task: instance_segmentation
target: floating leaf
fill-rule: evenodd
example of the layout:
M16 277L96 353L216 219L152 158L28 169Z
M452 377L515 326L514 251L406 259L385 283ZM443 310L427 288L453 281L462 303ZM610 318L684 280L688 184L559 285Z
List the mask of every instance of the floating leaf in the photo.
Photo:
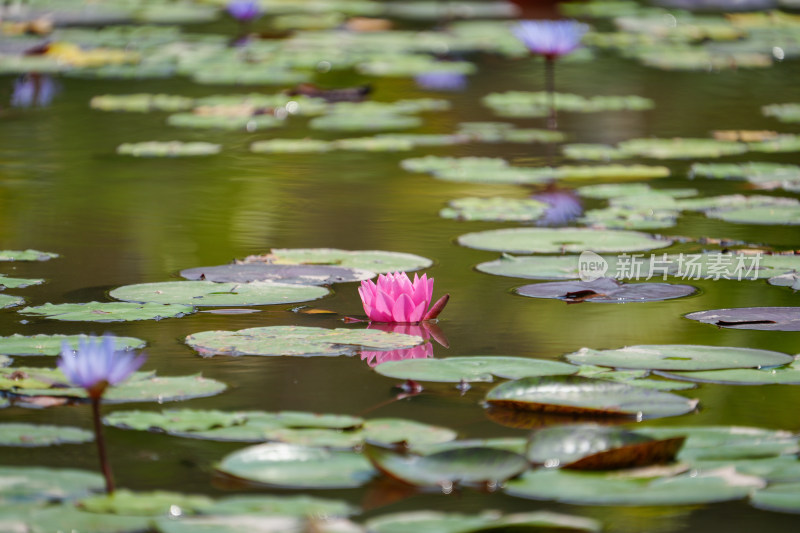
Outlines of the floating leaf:
M748 149L747 144L734 142L699 138L695 139L687 138L675 138L673 139L634 139L620 142L617 147L627 154L660 159L681 158L693 159L718 157L745 153Z
M405 454L397 453L386 449L370 446L365 450L365 454L379 470L393 478L412 485L449 487L455 484L466 484L470 485L481 484L496 485L528 469L529 465L524 456L503 449L478 447L453 449L427 455Z
M675 210L666 209L660 210L646 207L635 208L611 206L607 208L586 211L583 216L577 220L581 223L595 228L612 229L655 230L675 226L679 213Z
M731 426L679 426L677 427L652 427L636 428L636 432L659 439L673 438L683 436L688 437L677 459L689 462L715 460L735 460L770 457L783 454L793 454L800 450L797 437L786 431L769 430L758 428Z
M800 290L800 277L796 272L792 272L769 278L768 283L772 285L789 287L795 291Z
M397 418L380 418L365 421L363 428L363 437L367 443L388 445L399 443L404 443L410 446L448 442L454 440L457 435L454 431L450 429Z
M486 448L495 448L510 451L524 456L527 445L527 439L520 437L508 437L506 438L474 439L460 440L456 440L438 443L422 444L417 444L412 447L410 451L423 455L427 455L438 452L460 448L471 448L475 447Z
M577 188L576 191L580 196L584 197L602 199L608 199L625 196L629 196L647 194L653 191L649 185L642 183L615 183L613 184L606 184L588 185Z
M218 154L221 150L221 145L204 142L191 142L171 141L167 142L153 141L148 142L132 143L123 143L117 147L117 153L123 155L129 155L137 157L171 157L202 156Z
M168 111L173 112L191 109L194 105L194 98L177 95L140 93L138 94L121 94L123 95L110 94L95 96L90 100L90 108L106 111L146 112L155 111Z
M352 251L328 248L314 248L304 249L272 249L270 253L260 256L249 256L243 262L263 262L286 265L330 265L345 268L352 268L361 269L377 273L387 273L397 271L403 271L410 272L431 266L433 262L429 259L416 255L398 252L369 250L365 251Z
M692 460L692 467L702 471L714 470L728 466L733 466L736 471L741 474L759 477L770 483L776 483L800 481L800 462L796 456L792 455L779 455L781 456L750 459Z
M516 529L573 530L597 532L601 530L601 524L594 520L578 516L542 511L501 515L495 511L485 511L477 515L467 515L456 513L447 513L435 511L413 511L379 516L366 522L367 531L378 533L405 533L409 531L420 531L440 533L473 533Z
M307 519L302 517L284 516L259 516L251 514L241 515L205 516L193 516L179 519L169 518L163 518L156 520L157 529L162 533L238 533L244 531L251 533L276 533L299 532L312 530L321 533L362 533L362 529L351 521L341 518Z
M79 531L83 533L134 533L147 530L150 524L151 517L137 516L127 516L112 514L98 513L82 511L71 504L54 506L33 510L25 519L26 525L33 531L64 531L65 524L69 524L70 531Z
M47 252L42 252L37 250L29 249L24 251L10 250L0 250L0 261L46 261L53 258L59 257L59 254Z
M581 252L585 250L592 250L596 252L618 252L640 250L647 250L669 246L672 241L659 239L642 233L626 231L602 230L567 228L509 228L511 229L492 230L462 235L457 239L460 245L476 249L514 253L552 253Z
M272 140L259 141L255 142L250 145L250 151L257 153L309 153L326 152L332 150L332 144L327 141L311 139L270 139Z
M192 113L177 113L170 115L167 119L167 124L171 126L190 128L212 128L230 130L245 130L249 132L260 130L271 129L284 126L284 121L272 115L234 116L216 115Z
M421 126L423 122L419 117L405 115L384 113L350 114L339 113L314 118L309 123L310 129L334 131L367 131L401 129L415 128Z
M204 511L212 505L212 501L208 496L192 495L164 491L142 492L134 492L124 489L116 490L112 495L99 495L81 499L76 503L81 509L90 513L106 513L115 515L138 516L166 516L174 513L175 506L180 510L181 514L193 514Z
M81 443L91 441L94 433L76 427L48 425L38 425L23 423L2 423L0 427L0 446L23 446L27 447L38 446L46 446L65 443Z
M706 212L706 216L729 222L751 224L780 225L800 225L800 204L796 205L785 205L765 206L747 207L739 209L710 210Z
M205 280L219 283L223 282L246 283L258 281L271 281L294 284L317 285L330 285L330 284L365 280L375 277L375 273L365 270L325 265L288 265L261 263L238 263L234 264L206 267L198 267L182 270L179 275L190 280Z
M629 96L596 96L587 98L576 94L555 93L555 106L557 110L569 112L588 112L634 110L648 110L654 107L653 101L647 98L633 95ZM500 115L511 117L545 116L549 108L551 95L544 91L536 92L510 91L503 93L492 93L482 97L482 103Z
M762 106L762 113L766 116L774 117L783 122L800 122L800 103L785 103L783 104L774 104Z
M800 331L800 307L746 307L740 308L718 309L694 312L684 316L689 319L726 328L782 331Z
M33 285L38 285L44 283L45 279L34 279L16 278L8 277L0 273L0 288L24 288Z
M697 289L688 285L680 285L665 283L646 283L624 284L612 278L603 277L590 281L566 281L532 284L519 287L514 291L523 296L538 298L551 298L564 300L569 303L586 301L600 303L615 303L648 302L684 297L694 293Z
M80 341L89 339L89 335L46 335L42 334L30 336L15 334L7 337L0 337L0 353L17 356L38 355L59 355L65 342L74 349L78 348ZM145 341L134 337L121 337L113 336L115 350L119 351L126 350L139 349L145 347Z
M347 451L337 451L279 443L268 443L245 448L228 455L216 466L217 470L229 475L268 486L302 489L349 488L361 486L374 476L375 472L367 459L360 454Z
M207 515L239 515L243 514L272 515L321 518L353 515L358 511L345 501L318 498L305 495L293 496L253 495L255 496L236 496L224 498L214 502L203 511Z
M145 430L158 430L170 433L181 433L206 430L244 424L247 420L245 414L241 412L227 412L215 410L208 410L172 409L161 412L147 411L116 411L106 416L103 420L104 424L126 429Z
M487 392L486 401L491 406L549 413L577 414L591 416L613 416L645 418L672 416L689 413L696 408L697 400L691 400L669 393L632 386L623 383L575 376L555 376L551 377L529 377L500 384Z
M754 184L761 189L771 189L789 186L800 183L800 166L796 165L762 162L752 162L737 164L709 164L697 163L693 164L690 170L690 177L700 176L709 178L726 179L744 179Z
M777 484L758 490L751 495L751 504L757 508L771 511L793 513L800 513L800 483L785 483L781 484Z
M45 502L74 499L88 495L92 491L101 490L104 484L103 477L93 472L71 469L12 466L2 466L0 470L0 476L3 480L0 490L0 498L4 502L11 504L21 504L27 502Z
M215 283L211 281L178 281L174 282L147 283L124 286L112 290L108 295L121 300L143 303L178 304L201 306L254 305L268 305L303 302L321 298L330 292L325 288L307 285L278 283L270 281L256 281L248 283Z
M0 309L13 307L21 305L24 303L24 299L20 297L13 296L5 294L0 294Z
M383 363L375 367L375 372L389 377L419 381L450 382L483 382L492 381L492 375L513 379L529 376L564 375L576 373L577 368L571 365L555 361L520 357L498 356L466 356L441 359L410 359L402 361L394 361Z
M364 137L359 138L340 139L333 142L336 149L343 150L377 152L404 151L408 151L415 147L411 140L388 137L381 138L375 137Z
M672 378L696 382L718 383L740 385L796 384L800 384L800 361L796 356L791 363L785 366L760 369L737 369L683 372L659 373Z
M542 202L532 199L524 199L492 197L490 198L463 198L450 201L447 207L442 209L439 214L444 218L467 220L527 221L533 221L542 216L549 206Z
M670 370L709 370L720 369L773 367L789 363L794 359L786 354L773 351L745 348L694 345L635 345L613 350L593 350L585 347L565 357L574 364L583 364L622 368Z
M566 144L562 146L562 151L567 158L574 159L602 161L606 161L614 159L622 159L630 157L627 153L612 146L600 144L572 143L574 144Z
M307 429L278 428L274 429L267 429L264 433L265 440L298 445L340 449L350 449L358 447L364 442L360 432L356 431L347 431L328 429Z
M65 321L82 321L105 322L145 320L158 320L166 318L181 317L194 312L194 308L188 305L149 303L107 302L89 302L87 303L63 304L54 304L48 303L41 306L24 308L18 313Z

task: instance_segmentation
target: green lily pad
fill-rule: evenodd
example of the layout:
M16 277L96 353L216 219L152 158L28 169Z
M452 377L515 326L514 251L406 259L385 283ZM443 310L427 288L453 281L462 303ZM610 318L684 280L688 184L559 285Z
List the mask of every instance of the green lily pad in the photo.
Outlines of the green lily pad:
M156 94L138 93L140 94L132 94L114 95L110 94L95 96L90 100L90 108L106 111L146 112L157 111L168 111L172 112L188 110L192 108L195 102L193 98L178 95Z
M88 339L89 335L46 335L42 334L30 336L15 334L7 337L0 337L0 353L17 356L40 355L59 355L65 342L74 349L78 348L80 341ZM140 349L145 346L145 341L134 337L118 337L113 337L115 350L120 351L125 350Z
M250 145L250 151L257 153L314 153L330 151L333 147L331 143L327 141L312 139L270 139L272 140L259 141L255 142Z
M210 281L178 281L174 282L146 283L119 287L108 293L111 297L126 301L143 303L178 304L201 306L229 306L270 305L303 302L320 298L330 293L327 289L311 285L287 284L268 281L256 281L248 283L217 283Z
M252 65L242 62L230 62L226 64L215 63L214 68L208 68L191 72L191 79L196 83L212 85L294 85L309 82L312 76L310 73L273 66L262 66L254 69Z
M416 128L422 125L422 121L419 117L388 113L350 114L340 113L316 117L309 122L309 127L318 130L341 131L369 131Z
M478 447L453 449L426 455L418 455L410 453L401 454L382 448L370 446L366 448L365 454L381 472L410 485L452 487L453 483L470 485L483 484L496 485L528 469L529 463L524 456L503 449Z
M546 256L515 256L504 253L500 259L478 264L475 268L479 271L494 275L532 279L554 280L559 279L579 279L579 257L574 255Z
M565 375L576 373L577 368L572 365L556 361L520 357L498 356L466 356L441 359L412 359L382 363L374 368L377 373L392 378L439 382L489 382L493 380L492 375L504 378L513 379L530 376Z
M361 486L374 476L375 472L368 460L361 455L350 451L337 451L279 443L268 443L244 448L226 456L216 465L216 469L226 474L260 484L276 487L303 489L352 488Z
M412 446L411 451L423 455L427 455L438 452L460 448L472 448L476 447L487 448L496 448L513 452L524 456L527 445L527 439L520 437L508 437L506 438L475 439L455 440L446 442L425 444L419 444Z
M728 472L709 472L698 475L686 474L665 478L626 478L614 473L597 473L579 472L557 469L540 469L524 473L519 479L509 481L504 489L507 494L519 497L546 500L553 500L564 503L598 505L637 505L642 506L665 505L691 505L741 499L747 497L752 490L762 487L764 483L758 478L748 476L734 475Z
M472 515L434 511L412 511L379 516L368 521L365 525L369 531L376 533L405 533L409 531L423 531L433 533L472 533L520 529L524 530L533 529L573 531L571 530L598 532L602 527L599 521L578 516L542 511L501 515L496 511L485 511L480 514Z
M29 249L24 251L10 250L0 250L0 261L46 261L50 259L59 257L59 254L47 252L42 252L37 250Z
M375 272L359 269L325 265L284 265L261 263L236 263L232 264L207 267L198 267L182 270L179 275L190 280L204 280L219 283L229 282L238 283L245 283L263 281L303 285L328 285L336 283L359 281L370 279L376 276Z
M735 369L683 372L659 373L671 378L693 382L717 383L739 385L763 385L786 384L791 385L800 384L800 361L796 356L793 361L785 366L760 369Z
M738 473L759 477L770 483L796 482L800 480L800 462L795 455L780 455L780 456L761 458L732 460L728 459L714 460L692 460L692 467L702 471L715 470L729 465L733 466Z
M681 200L675 202L673 207L678 209L685 210L701 211L707 213L712 211L719 212L734 210L745 210L757 208L790 208L800 206L800 201L792 198L785 198L761 195L744 196L744 195L735 194L702 198L694 198Z
M800 122L800 103L785 103L783 104L774 104L762 106L762 113L766 116L774 117L783 122Z
M117 153L123 155L130 155L136 157L171 157L204 156L218 154L221 150L221 145L205 142L191 142L171 141L167 142L155 141L150 142L128 143L123 143L117 147Z
M67 469L13 466L2 466L0 470L0 477L4 480L0 489L0 501L9 504L22 504L26 502L45 502L75 499L86 496L91 492L101 490L104 485L104 478L97 473L73 469Z
M325 517L321 519L307 519L303 517L285 516L258 516L251 514L242 515L194 516L179 519L169 518L161 518L155 521L158 530L162 533L236 533L244 531L251 533L276 533L299 532L313 530L322 533L360 533L364 530L356 524L346 519Z
M754 184L760 189L786 188L800 183L800 166L796 165L764 162L750 162L740 164L698 163L693 164L690 170L690 177L701 177L721 179L742 179Z
M644 207L640 208L634 208L615 206L587 211L577 220L582 224L596 228L634 230L656 230L675 226L679 213L675 210L665 209L661 210Z
M616 198L616 197L637 195L650 193L653 189L648 185L643 183L614 183L612 184L604 184L588 185L577 188L576 191L580 196L590 198L605 199Z
M380 418L367 420L364 424L362 434L365 441L369 443L387 445L399 443L404 443L410 446L414 446L447 442L454 440L458 435L450 429L397 418Z
M53 304L49 303L35 307L26 307L18 312L25 315L40 316L56 320L69 321L109 322L143 320L160 320L166 318L181 317L194 312L194 308L190 305L147 303L109 302L89 302L87 303L63 304Z
M527 221L537 220L549 208L548 204L532 199L503 198L501 197L479 198L472 197L453 200L448 203L448 207L442 209L439 214L444 218L467 220Z
M4 294L0 294L0 309L13 307L21 305L24 303L24 299L20 297Z
M398 141L404 141L408 142L413 146L447 146L464 143L468 140L466 135L458 134L443 134L421 133L378 133L373 138L384 139L392 139Z
M793 358L786 354L774 351L734 347L690 345L679 345L635 345L613 350L597 350L583 348L576 352L566 355L567 360L578 365L585 364L619 368L669 370L714 370L719 369L775 367L792 362Z
M694 312L687 314L685 318L720 327L739 329L748 329L782 331L800 331L800 307L746 307L744 308L718 309Z
M793 513L800 513L800 483L780 483L758 490L751 495L751 504L760 509L771 511Z
M641 250L649 250L669 246L671 241L664 239L657 239L647 234L629 231L599 230L572 228L509 228L511 229L492 230L462 235L458 239L458 243L463 246L484 250L517 253L554 253L581 252L587 250L598 252L619 252Z
M695 384L682 381L658 379L648 379L649 371L645 370L615 370L605 367L586 365L581 365L578 371L575 375L586 377L602 379L622 382L631 385L665 391L680 390L687 390L696 388Z
M34 510L27 516L25 522L32 532L53 532L64 531L64 524L69 524L70 531L79 531L83 533L134 533L147 530L150 524L151 517L137 516L127 516L112 514L88 512L80 510L71 504L57 506Z
M134 492L124 489L116 490L112 495L99 495L81 499L76 503L82 510L91 513L106 513L114 515L137 516L163 516L175 514L175 505L179 508L181 514L195 514L199 512L203 512L212 505L212 499L206 496L192 495L164 491L142 492Z
M771 457L784 454L793 454L798 452L798 438L787 431L771 430L748 427L726 426L679 426L677 427L653 427L635 428L636 432L658 439L663 439L686 436L687 438L681 451L678 456L678 460L693 463L697 461L750 459Z
M187 336L185 342L196 350L204 357L218 355L307 356L321 355L325 356L352 355L363 349L376 350L389 350L413 347L424 340L420 337L371 329L356 330L341 328L334 329L292 326L270 326L234 331L206 331Z
M602 277L591 281L560 281L525 285L515 289L516 293L526 297L558 299L571 303L584 302L609 303L651 302L684 297L694 293L696 289L691 286L666 283L643 283L625 284L612 278Z
M603 96L585 97L575 94L555 93L555 106L558 111L569 112L587 112L637 110L648 110L654 108L654 102L650 99L634 95L628 96ZM550 105L550 94L544 91L536 92L511 91L503 93L490 93L482 98L482 103L501 116L514 117L533 117L546 116Z
M219 499L203 510L206 515L234 515L253 514L262 516L267 515L275 515L319 518L348 516L356 513L357 509L344 501L318 498L305 495L291 496L256 495L252 496L236 496Z
M432 266L433 262L429 259L416 255L406 253L375 250L353 251L328 248L272 249L269 254L247 257L243 262L264 262L285 265L328 265L366 270L377 273L387 273L397 271L411 272Z
M501 158L479 157L465 157L461 158L453 157L431 156L405 159L400 162L400 166L409 172L434 173L445 170L459 169L480 170L490 173L509 166L507 161Z
M284 125L284 121L272 115L234 116L199 114L187 112L188 113L179 113L170 115L167 119L167 124L171 126L190 128L209 128L231 130L245 130L249 132L281 127Z
M574 376L553 376L551 377L530 377L503 383L493 388L487 393L486 400L489 406L550 413L578 414L589 416L608 416L646 418L681 415L693 411L697 405L697 401L669 393L637 387L618 382Z
M411 141L404 139L392 138L388 137L384 138L372 137L364 137L360 138L340 139L333 142L335 148L342 150L378 152L403 151L409 151L415 146Z
M750 224L781 225L800 225L800 204L796 205L786 205L764 206L748 207L736 209L710 210L706 212L706 216L722 220L728 222Z
M278 428L274 429L267 429L264 433L265 440L298 445L340 449L352 449L361 446L364 442L362 435L357 431L347 431L331 429L303 428Z
M0 273L0 288L24 288L33 285L38 285L44 283L45 279L36 279L16 278L8 277Z
M157 430L172 433L181 433L197 431L204 431L212 429L244 424L246 420L245 414L241 412L228 412L213 410L170 409L162 412L148 411L116 411L106 416L103 420L104 424L120 428L139 430Z
M572 159L600 161L608 161L614 159L623 159L631 157L628 154L621 150L612 146L600 144L572 143L574 144L566 144L561 147L565 157Z
M800 290L800 277L796 272L792 272L769 278L768 283L772 285L789 287L795 291Z
M38 425L23 423L2 423L0 427L0 446L23 446L27 447L38 446L46 446L65 443L81 443L93 440L93 433L76 427L48 425Z
M748 146L743 143L700 138L695 139L687 138L676 138L672 139L634 139L620 142L617 147L627 154L658 159L685 159L714 158L729 155L741 154L748 151Z

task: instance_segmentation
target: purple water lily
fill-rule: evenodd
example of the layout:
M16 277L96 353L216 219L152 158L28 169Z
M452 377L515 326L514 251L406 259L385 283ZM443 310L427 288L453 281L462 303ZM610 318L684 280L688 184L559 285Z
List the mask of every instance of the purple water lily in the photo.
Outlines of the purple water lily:
M230 16L240 22L249 22L258 17L261 13L261 9L257 0L230 0L227 4L226 9Z
M542 55L547 58L554 59L570 53L579 47L582 38L589 27L574 20L551 21L547 20L529 20L518 23L513 29L514 35L523 42L532 53Z
M417 86L423 89L435 91L461 91L465 89L467 85L467 78L465 74L458 72L446 71L433 71L420 74L414 77Z
M46 107L52 102L59 90L59 85L54 79L49 76L43 75L36 73L30 73L15 79L10 103L12 107L26 108L31 107Z

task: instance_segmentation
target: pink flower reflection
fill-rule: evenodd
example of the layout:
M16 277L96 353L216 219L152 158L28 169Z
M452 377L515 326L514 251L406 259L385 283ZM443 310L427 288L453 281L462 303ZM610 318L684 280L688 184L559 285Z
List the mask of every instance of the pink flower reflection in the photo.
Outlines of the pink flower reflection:
M382 363L390 361L397 361L409 359L433 358L433 347L431 343L426 341L422 344L416 346L412 348L387 351L362 351L361 355L361 359L366 361L370 367L374 367Z
M428 340L433 339L443 346L448 347L447 340L437 325L425 322L418 324L403 323L399 324L379 323L370 323L367 329L375 329L387 332L417 336L423 338L426 342L410 348L386 351L361 351L361 359L366 361L371 368L388 361L398 361L408 359L433 358L433 344Z

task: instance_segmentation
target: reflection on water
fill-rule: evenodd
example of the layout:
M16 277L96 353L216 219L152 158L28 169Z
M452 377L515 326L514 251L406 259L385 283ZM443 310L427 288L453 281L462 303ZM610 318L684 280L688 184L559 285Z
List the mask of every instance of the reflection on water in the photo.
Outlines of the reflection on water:
M29 73L18 78L14 81L12 94L10 103L12 107L26 108L33 107L46 107L50 105L58 92L60 88L59 84L50 76L37 73Z

